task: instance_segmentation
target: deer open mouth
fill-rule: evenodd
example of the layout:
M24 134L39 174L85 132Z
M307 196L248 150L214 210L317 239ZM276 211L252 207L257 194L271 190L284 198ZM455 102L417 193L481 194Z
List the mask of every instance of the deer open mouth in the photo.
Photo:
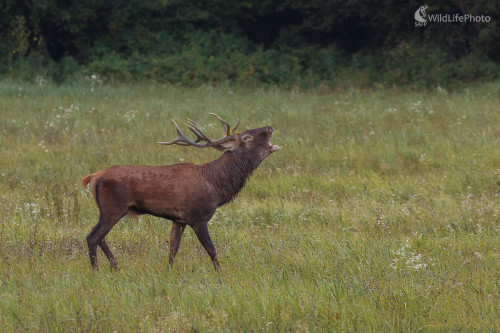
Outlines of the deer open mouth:
M270 143L270 151L271 153L277 151L279 149L281 149L281 147L277 145L271 145Z

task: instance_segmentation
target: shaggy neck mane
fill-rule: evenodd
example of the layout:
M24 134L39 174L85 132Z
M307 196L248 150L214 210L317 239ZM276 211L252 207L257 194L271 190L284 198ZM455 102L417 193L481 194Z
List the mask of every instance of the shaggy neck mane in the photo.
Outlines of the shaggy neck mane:
M251 173L256 169L261 162L260 160L256 159L255 155L239 151L227 151L219 158L211 162L202 165L202 173L206 180L214 186L215 191L219 197L219 206L227 203L233 200L239 192L244 186Z

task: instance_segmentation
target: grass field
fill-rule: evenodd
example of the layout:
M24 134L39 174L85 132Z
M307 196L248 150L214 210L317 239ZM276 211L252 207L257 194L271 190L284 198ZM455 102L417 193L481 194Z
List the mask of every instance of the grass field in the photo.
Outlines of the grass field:
M151 84L109 86L95 81L63 86L0 81L0 331L92 332L163 331L292 331L459 332L500 330L500 195L500 83L483 84L454 92L404 92L397 89L382 90L308 91L261 89L255 90L205 87L191 89ZM114 164L140 164L157 165L184 162L205 163L220 155L216 150L156 145L177 135L170 119L181 121L188 115L215 137L222 134L221 127L208 113L216 112L233 124L240 117L243 129L271 125L276 131L272 143L284 147L264 161L235 201L220 208L208 226L223 268L217 273L191 230L186 231L173 268L168 266L169 221L145 215L138 219L124 218L106 238L122 269L111 272L103 253L99 252L100 270L92 274L84 238L98 219L98 211L88 190L80 186L81 177Z

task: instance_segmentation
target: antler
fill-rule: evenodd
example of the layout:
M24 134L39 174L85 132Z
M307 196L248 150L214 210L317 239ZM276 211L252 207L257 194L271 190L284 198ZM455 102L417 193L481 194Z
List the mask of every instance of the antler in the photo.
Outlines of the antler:
M238 126L239 126L240 122L239 118L237 121L237 122L233 128L232 131L230 131L230 125L219 116L218 115L214 113L210 113L210 114L220 120L225 129L226 135L226 136L230 135L230 132L233 132L231 133L236 134L235 131Z
M225 130L225 136L219 139L215 140L210 138L202 132L196 123L192 120L188 118L187 119L190 125L186 125L197 137L195 141L190 140L180 129L176 122L172 120L177 130L178 136L177 138L171 141L167 142L157 142L160 144L165 145L169 145L176 144L184 146L193 146L202 148L209 147L213 147L217 149L217 146L228 141L234 140L235 129L239 126L239 119L232 131L232 136L229 124L225 121L219 116L213 113L209 113L214 116L220 120ZM205 144L199 143L201 141L207 142Z

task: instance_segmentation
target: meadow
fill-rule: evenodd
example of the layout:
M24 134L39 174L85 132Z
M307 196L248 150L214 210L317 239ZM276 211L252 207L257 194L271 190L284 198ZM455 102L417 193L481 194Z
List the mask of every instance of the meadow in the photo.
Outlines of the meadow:
M93 77L89 80L60 86L41 81L36 84L0 81L0 332L113 332L261 331L458 332L492 332L500 330L500 196L500 82L480 84L455 90L409 91L400 88L283 90L277 88L179 87L154 83L108 85ZM85 238L99 216L91 194L79 184L82 177L115 164L161 165L183 162L205 163L220 156L216 150L155 144L177 137L171 119L181 124L187 115L215 138L223 131L211 111L234 123L239 117L242 129L270 125L274 127L273 143L284 147L263 162L235 201L220 208L208 226L222 267L217 273L191 229L186 230L173 268L168 265L169 221L149 216L122 219L106 238L121 268L113 272L99 249L100 270L92 273Z

